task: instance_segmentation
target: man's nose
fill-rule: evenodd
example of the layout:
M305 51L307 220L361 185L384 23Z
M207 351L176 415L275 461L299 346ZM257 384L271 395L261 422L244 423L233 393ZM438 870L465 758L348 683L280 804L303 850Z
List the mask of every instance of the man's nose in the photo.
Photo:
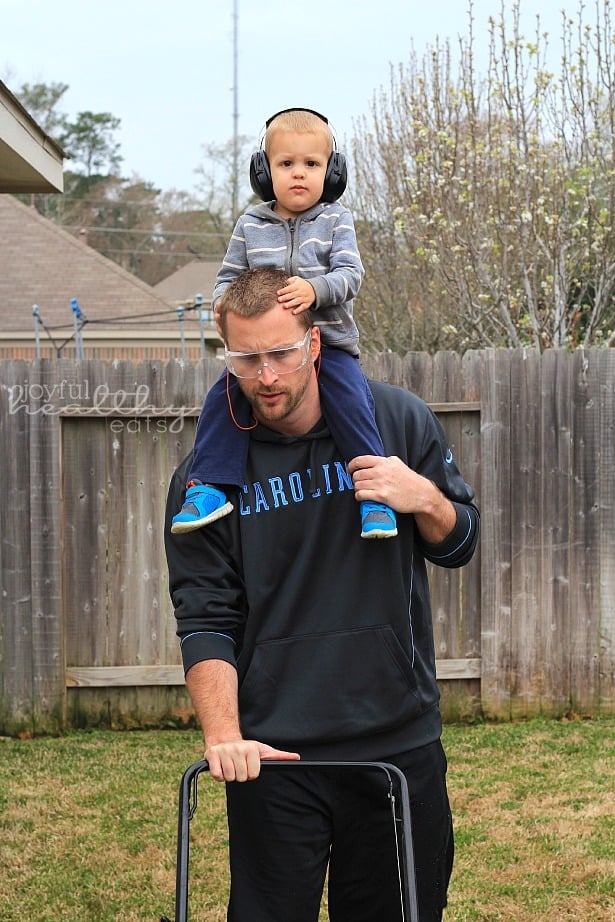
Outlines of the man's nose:
M277 381L278 376L268 363L264 363L261 368L260 373L260 378L263 384L267 386Z

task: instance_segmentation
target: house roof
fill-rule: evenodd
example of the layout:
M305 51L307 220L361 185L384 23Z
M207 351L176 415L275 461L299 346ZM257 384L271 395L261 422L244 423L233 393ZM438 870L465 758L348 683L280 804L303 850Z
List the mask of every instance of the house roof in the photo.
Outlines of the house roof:
M73 328L74 317L71 307L71 299L75 298L89 324L101 324L106 329L177 329L177 313L168 301L139 279L39 214L33 207L26 206L11 195L0 195L0 332L33 330L33 306L37 304L41 320L50 328Z
M4 83L0 80L0 193L63 192L63 160L66 153L38 125Z
M202 295L203 303L208 304L211 300L217 274L220 264L220 260L195 260L182 267L154 286L154 291L159 295L174 304L189 302L193 301L198 294Z

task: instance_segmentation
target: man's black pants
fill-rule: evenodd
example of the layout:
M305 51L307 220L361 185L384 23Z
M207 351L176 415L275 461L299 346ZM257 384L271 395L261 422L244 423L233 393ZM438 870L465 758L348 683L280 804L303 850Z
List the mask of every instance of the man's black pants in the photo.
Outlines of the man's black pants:
M230 843L231 889L227 922L317 922L326 873L329 866L328 893L329 919L334 922L402 922L399 879L392 814L387 796L388 782L383 772L355 773L323 769L291 770L263 771L257 781L227 784L227 801ZM446 787L446 760L440 741L386 760L398 766L407 778L410 798L420 922L438 922L441 918L452 868L454 847L451 816Z

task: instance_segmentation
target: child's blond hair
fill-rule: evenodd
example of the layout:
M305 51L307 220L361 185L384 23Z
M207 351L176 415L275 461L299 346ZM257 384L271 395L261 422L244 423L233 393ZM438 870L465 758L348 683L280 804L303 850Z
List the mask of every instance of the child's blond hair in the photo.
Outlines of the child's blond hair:
M282 131L302 133L311 132L315 133L322 132L327 139L328 147L328 154L332 153L335 147L334 137L328 124L325 119L308 110L296 109L280 112L267 123L264 140L264 152L269 155L270 138L275 131Z

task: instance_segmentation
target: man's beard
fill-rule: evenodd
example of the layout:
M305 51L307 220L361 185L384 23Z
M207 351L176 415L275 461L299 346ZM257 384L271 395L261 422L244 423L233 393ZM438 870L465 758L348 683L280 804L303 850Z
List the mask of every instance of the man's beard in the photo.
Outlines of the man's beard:
M309 375L304 375L301 381L293 387L288 388L283 383L280 387L278 382L270 387L258 389L265 394L279 394L280 398L276 402L275 406L269 406L267 402L258 391L251 392L243 387L244 393L251 404L256 418L265 425L282 421L292 414L302 401L309 385Z

